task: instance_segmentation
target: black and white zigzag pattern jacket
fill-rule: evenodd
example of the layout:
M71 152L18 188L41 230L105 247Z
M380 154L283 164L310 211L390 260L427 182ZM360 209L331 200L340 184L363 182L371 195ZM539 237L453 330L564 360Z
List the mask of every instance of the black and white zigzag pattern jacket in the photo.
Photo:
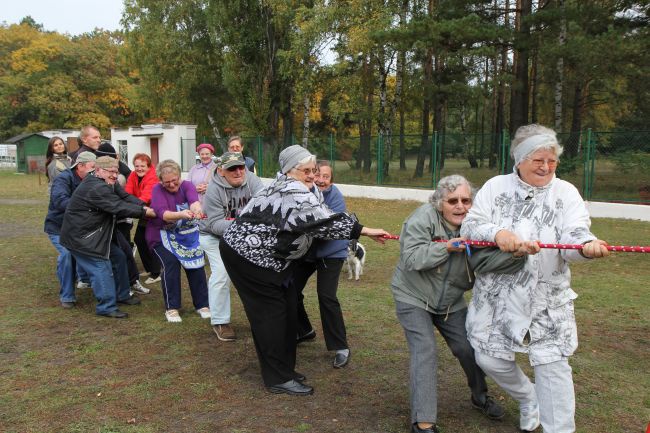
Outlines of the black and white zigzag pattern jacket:
M285 175L281 175L264 189L253 197L224 234L222 240L241 256L256 265L279 272L287 268L291 261L302 257L308 250L314 238L327 239L355 239L359 237L362 227L354 217L345 213L335 213L324 205L320 191L309 191L303 183Z

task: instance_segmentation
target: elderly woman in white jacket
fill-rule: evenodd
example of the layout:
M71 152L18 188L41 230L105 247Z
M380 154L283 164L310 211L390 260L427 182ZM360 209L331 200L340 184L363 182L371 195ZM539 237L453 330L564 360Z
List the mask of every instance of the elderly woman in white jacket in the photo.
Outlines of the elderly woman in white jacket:
M581 196L573 185L554 176L563 149L558 143L555 132L548 128L534 124L520 127L514 137L511 151L515 164L513 173L490 179L479 192L462 226L461 235L468 239L496 242L502 250L529 254L525 267L515 274L486 273L477 276L466 322L468 338L474 350L477 364L520 404L520 429L531 432L542 424L545 433L567 433L575 431L575 401L571 367L567 360L577 347L577 332L573 302L577 295L570 287L569 263L609 255L605 242L597 239L590 231L590 218ZM515 352L526 353L535 373L535 385L515 363ZM540 249L538 243L583 244L583 250Z

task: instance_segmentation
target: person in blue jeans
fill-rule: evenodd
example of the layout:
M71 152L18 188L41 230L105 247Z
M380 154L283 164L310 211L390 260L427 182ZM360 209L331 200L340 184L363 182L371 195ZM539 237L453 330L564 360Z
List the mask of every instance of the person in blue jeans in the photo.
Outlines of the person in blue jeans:
M60 245L60 235L64 214L69 201L75 189L79 186L86 175L94 170L96 157L92 152L82 152L78 157L74 165L60 173L54 180L51 186L50 198L47 215L44 222L44 231L59 254L57 261L57 276L60 286L59 296L62 307L68 309L74 307L76 302L75 289L75 267L74 260L68 249Z
M127 318L128 314L119 310L117 304L135 305L140 303L139 299L129 293L128 273L126 263L126 257L116 241L115 221L120 218L133 218L154 217L155 213L140 200L130 195L117 182L118 172L118 160L107 156L102 156L96 160L94 174L86 177L72 195L63 218L60 241L61 245L69 250L82 269L89 274L93 291L97 300L96 314L113 318Z

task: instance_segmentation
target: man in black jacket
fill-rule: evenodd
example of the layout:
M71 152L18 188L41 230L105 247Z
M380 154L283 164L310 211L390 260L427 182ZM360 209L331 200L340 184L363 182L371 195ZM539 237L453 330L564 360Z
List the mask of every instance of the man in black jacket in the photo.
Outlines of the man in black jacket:
M90 276L92 288L97 299L96 314L116 318L124 318L129 316L117 308L117 303L132 305L139 304L140 300L129 293L128 273L126 266L126 257L115 241L115 222L117 218L130 217L134 218L155 217L155 213L140 200L130 195L116 182L118 174L118 163L116 159L105 156L96 159L94 176L87 176L73 194L65 213L61 230L60 243L70 251L77 262Z
M99 157L101 155L96 153L101 143L101 135L99 131L96 127L89 125L82 127L79 138L80 143L80 147L69 155L73 163L75 162L78 155L82 152L87 151L92 153Z

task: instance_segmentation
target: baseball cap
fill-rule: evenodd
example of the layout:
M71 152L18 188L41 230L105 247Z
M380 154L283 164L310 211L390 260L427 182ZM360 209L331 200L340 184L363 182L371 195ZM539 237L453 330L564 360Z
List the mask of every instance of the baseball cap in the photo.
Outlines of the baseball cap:
M234 166L245 166L245 161L242 153L236 152L226 152L219 158L221 162L221 167L225 169L230 168Z
M96 161L97 157L94 153L88 151L84 151L77 155L77 159L76 159L74 164L71 165L71 169L75 167L80 163L83 163Z

